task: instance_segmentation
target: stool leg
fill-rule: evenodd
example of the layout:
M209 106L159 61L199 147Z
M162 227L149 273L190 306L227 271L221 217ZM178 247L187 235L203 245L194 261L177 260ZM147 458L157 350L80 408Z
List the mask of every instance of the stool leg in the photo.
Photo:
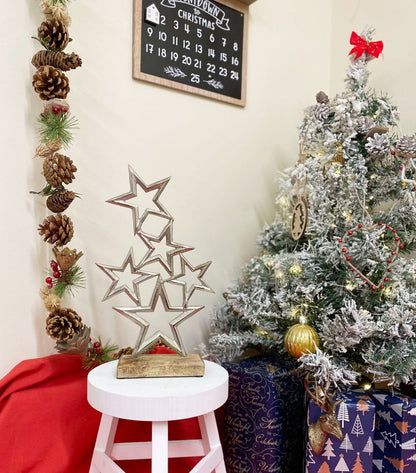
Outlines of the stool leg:
M226 473L225 465L222 450L222 448L219 436L214 412L210 412L206 414L198 417L205 454L206 455L211 451L218 448L221 452L221 459L215 468L215 473Z
M114 443L114 439L119 419L102 413L102 416L98 432L95 446L89 473L100 473L100 468L99 470L97 464L99 461L99 455L104 454L110 458L112 449Z
M168 421L152 421L152 466L151 473L168 473Z

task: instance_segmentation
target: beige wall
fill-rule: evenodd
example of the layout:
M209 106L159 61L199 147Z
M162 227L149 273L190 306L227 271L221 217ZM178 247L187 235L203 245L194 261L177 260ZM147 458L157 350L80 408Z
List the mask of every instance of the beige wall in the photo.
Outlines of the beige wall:
M184 338L189 351L207 337L208 319L215 305L221 302L225 286L239 276L242 264L256 252L255 240L265 221L271 221L274 213L274 174L297 160L297 129L304 108L313 102L316 91L329 89L331 46L341 57L344 52L343 37L332 33L331 41L332 3L328 0L320 1L320 9L310 0L285 1L259 0L250 7L247 106L240 108L131 79L132 7L131 1L80 0L69 3L73 24L70 30L73 41L68 48L83 57L83 67L67 74L71 82L70 105L81 126L68 153L78 167L77 178L70 188L83 195L67 212L75 223L75 236L70 245L85 253L81 261L89 285L68 302L93 329L93 334L123 346L135 344L136 328L112 311L112 305L128 305L125 298L100 302L111 281L94 265L99 262L119 266L131 245L138 242L132 238L131 212L104 202L128 190L128 164L132 166L147 183L173 176L163 196L163 203L174 217L174 241L195 246L196 250L188 254L192 264L214 261L205 278L215 291L214 295L200 292L197 300L207 305L204 311L184 324ZM0 201L2 262L0 311L1 375L22 359L54 353L53 343L44 332L45 311L38 295L51 256L49 247L41 241L35 230L46 214L43 200L27 192L42 189L41 163L32 159L36 145L35 120L43 105L30 87L33 68L29 61L38 48L31 38L42 20L35 0L11 3L0 16L2 69L0 76L2 165L0 175L2 197ZM395 36L404 36L401 29ZM397 53L392 51L389 60ZM341 68L346 64L342 57Z

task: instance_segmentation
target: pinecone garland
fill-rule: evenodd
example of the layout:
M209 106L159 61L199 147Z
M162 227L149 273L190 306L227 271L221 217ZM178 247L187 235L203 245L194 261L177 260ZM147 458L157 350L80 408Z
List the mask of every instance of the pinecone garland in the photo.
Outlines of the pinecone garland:
M416 134L411 135L406 135L401 137L398 141L396 145L396 151L398 155L404 158L408 158L410 159L416 156Z
M63 52L59 51L54 52L46 50L43 50L36 53L33 57L31 63L37 68L44 65L49 65L59 69L63 71L67 71L81 66L82 62L81 58L75 53L67 54Z
M384 134L375 133L373 137L368 137L365 147L367 151L372 157L377 158L381 158L385 156L390 149L390 144L388 136Z
M78 170L70 158L59 153L55 153L54 155L45 158L43 165L43 173L46 180L51 186L56 187L60 187L64 184L68 184L72 182L75 178L74 173Z
M67 308L59 308L51 313L50 312L46 320L46 331L48 335L60 342L65 342L72 338L75 335L80 334L83 328L82 319L74 310Z
M68 77L61 71L53 66L46 65L39 67L33 77L32 85L42 100L47 100L55 98L60 98L65 99L70 90Z
M72 39L69 36L68 31L65 25L60 20L56 19L50 19L43 22L38 29L38 37L41 42L48 50L55 51L61 51L65 49L65 48Z
M58 213L58 214L49 216L44 219L43 223L39 225L38 230L39 234L44 237L43 238L45 242L59 246L64 246L72 239L73 235L73 224L70 218L65 215Z
M63 212L67 209L72 202L74 200L75 196L74 192L70 191L59 191L49 196L46 202L46 204L49 210L55 213Z

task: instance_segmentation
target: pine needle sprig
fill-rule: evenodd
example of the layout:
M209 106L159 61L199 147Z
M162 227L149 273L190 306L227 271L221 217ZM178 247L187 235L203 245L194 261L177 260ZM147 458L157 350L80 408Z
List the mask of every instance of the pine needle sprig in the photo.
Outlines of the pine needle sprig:
M65 7L67 7L70 2L70 0L49 0L49 1L53 6L59 3L63 5Z
M63 187L54 187L50 184L48 184L40 191L31 191L28 193L33 194L46 196L50 196L58 192L65 191L65 188ZM78 197L78 195L75 196Z
M37 37L33 36L31 38L39 42L42 46L44 48L47 50L49 49L47 43L43 40ZM50 39L49 36L48 38ZM45 39L47 39L46 37Z
M78 121L75 117L71 116L69 112L64 114L64 113L53 114L52 112L42 113L38 118L39 128L39 134L42 143L52 142L55 139L59 139L63 144L66 149L73 139L72 130L78 129Z
M53 278L53 282L54 290L55 295L61 298L68 292L73 296L74 289L80 288L84 288L86 279L85 275L83 271L78 265L74 265L69 269L67 271L62 273L61 277L57 278Z
M95 367L101 364L111 361L115 359L115 353L118 349L118 345L110 345L109 342L103 345L100 336L96 342L90 339L86 356L82 360L83 367L86 369L90 369Z

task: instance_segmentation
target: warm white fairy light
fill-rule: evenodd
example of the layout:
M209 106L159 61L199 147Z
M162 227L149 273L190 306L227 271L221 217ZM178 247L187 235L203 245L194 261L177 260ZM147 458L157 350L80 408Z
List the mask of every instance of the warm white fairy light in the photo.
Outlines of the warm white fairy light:
M345 210L345 211L342 212L342 214L348 222L349 221L350 221L352 217L351 213Z
M278 203L280 207L284 208L288 208L289 206L289 201L287 197L283 196L279 199Z
M346 283L345 288L350 291L353 291L356 287L356 286L353 282L349 281L351 282Z
M389 298L393 297L394 293L393 289L390 287L386 287L382 290L382 294L387 297Z
M284 276L284 274L282 270L280 269L278 269L275 271L275 275L276 279L283 280Z
M372 385L371 382L367 381L365 381L361 386L362 389L366 391L370 390L372 389Z
M274 259L270 256L264 256L263 258L263 262L264 264L268 269L272 269L274 265Z
M296 276L301 274L302 272L302 268L298 263L294 263L289 269L289 271L291 274Z

